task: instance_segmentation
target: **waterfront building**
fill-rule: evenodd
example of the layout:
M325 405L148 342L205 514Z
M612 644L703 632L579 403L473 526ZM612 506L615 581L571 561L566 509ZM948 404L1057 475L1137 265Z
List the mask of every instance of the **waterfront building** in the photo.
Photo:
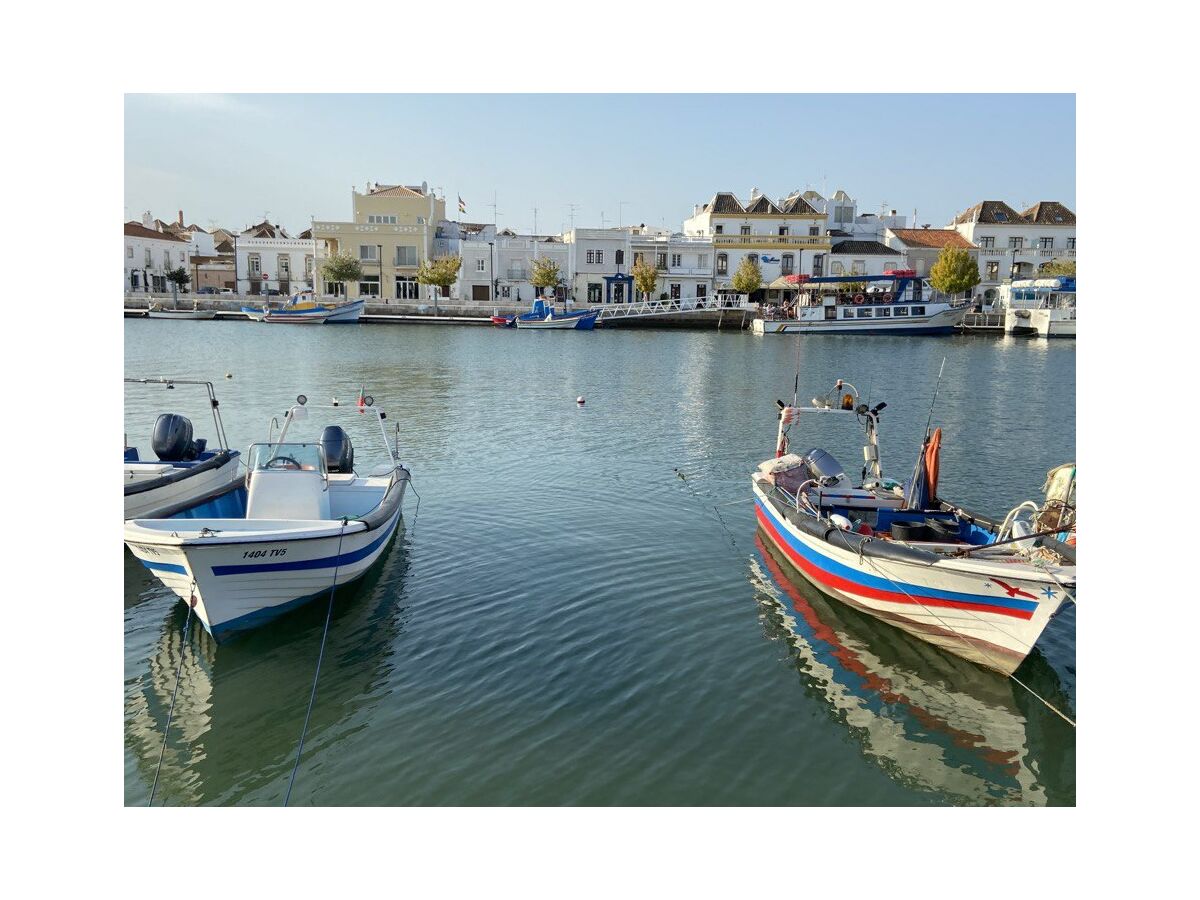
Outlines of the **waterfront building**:
M520 235L509 229L496 230L495 225L443 222L439 227L435 245L439 254L459 255L462 259L458 281L451 293L452 298L470 302L512 304L531 303L535 296L544 295L544 290L536 288L531 281L534 260L548 257L557 263L560 274L560 283L554 294L562 302L568 298L570 287L570 249L560 235Z
M1058 201L1042 201L1019 213L1003 201L986 199L956 216L950 226L977 247L981 281L977 294L982 292L987 300L995 299L1000 283L1007 279L1035 277L1039 270L1055 260L1074 260L1076 252L1076 215Z
M828 200L814 190L805 191L801 196L813 209L826 215L826 229L831 238L842 239L883 242L885 230L889 228L904 228L907 224L907 217L899 214L892 208L889 215L883 207L879 215L872 213L859 213L856 200L839 188Z
M631 270L633 266L631 232L628 228L574 228L562 236L567 249L570 292L575 304L591 306L600 304L632 302L635 298Z
M830 238L826 233L826 214L813 208L797 190L775 203L755 188L745 205L732 192L718 192L708 203L695 206L693 215L684 222L684 235L711 239L714 254L713 287L718 296L736 294L730 280L746 257L756 260L762 272L764 288L750 297L751 302L761 302L766 296L766 286L781 277L796 274L822 275L827 272L827 257L831 248Z
M909 268L904 251L875 240L839 240L830 247L828 274L833 276L854 275L881 275L888 271Z
M927 276L942 250L947 246L966 250L973 259L978 261L979 249L957 231L952 229L910 228L889 228L884 231L883 243L904 254L907 261L906 267L915 271L918 276Z
M350 221L313 221L312 234L315 245L315 277L317 294L382 299L419 300L422 296L416 277L418 266L432 256L437 224L445 221L445 202L424 183L418 186L374 184L368 182L364 194L352 189ZM363 269L360 282L347 284L326 283L319 273L320 262L330 254L346 250L359 260ZM447 288L442 295L450 296Z
M314 289L315 243L311 238L292 237L280 226L264 222L245 229L234 241L234 269L236 273L236 291L240 294L257 294L275 292L286 296L298 291Z
M701 235L686 235L679 232L673 233L665 229L648 228L644 225L630 230L634 265L640 259L645 259L657 269L659 276L657 287L649 299L692 300L705 301L712 296L714 252L712 238Z
M153 222L147 212L142 223L131 221L124 223L124 291L167 293L172 289L166 278L167 272L182 267L188 270L192 253L192 246L189 241L172 233L159 231L147 224Z

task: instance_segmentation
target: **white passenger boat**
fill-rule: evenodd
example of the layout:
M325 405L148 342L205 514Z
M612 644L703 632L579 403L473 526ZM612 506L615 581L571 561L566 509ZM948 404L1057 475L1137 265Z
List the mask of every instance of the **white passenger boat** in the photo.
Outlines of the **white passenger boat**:
M164 413L158 416L151 435L151 449L156 459L142 459L137 447L126 444L124 452L124 515L126 519L169 517L199 507L208 507L210 511L238 508L239 501L233 494L242 487L243 478L239 471L240 452L228 448L218 403L211 382L158 378L125 378L125 384L162 385L172 390L182 385L200 385L206 388L218 446L209 449L205 438L193 438L193 425L187 418L175 413Z
M1000 302L1005 311L1004 329L1006 334L1043 337L1076 337L1076 280L1072 276L1017 280L1000 287Z
M1074 466L1060 467L1047 482L1048 500L1041 507L1027 500L1000 523L936 499L940 429L928 434L912 477L904 485L882 475L877 435L878 417L886 403L867 408L852 385L839 380L833 391L805 407L781 405L776 457L761 464L751 478L759 527L793 569L829 595L950 652L1010 675L1031 651L1051 617L1075 590L1074 505ZM844 418L866 428L864 480L856 487L830 453L814 448L798 456L787 451L791 426L827 417Z
M755 334L951 334L962 321L968 309L967 305L928 296L921 281L913 270L895 270L876 276L861 275L816 277L794 276L798 294L793 302L781 310L767 310L751 322L751 331Z
M357 407L336 404L326 408L354 416L360 428L378 426L386 461L363 476L354 471L354 449L347 431L336 424L325 428L318 441L297 442L292 435L294 423L308 419L309 410L302 395L286 415L279 438L250 446L245 511L240 517L137 519L126 522L124 537L131 552L181 599L192 604L201 623L218 640L234 632L256 626L308 600L359 578L379 560L395 533L410 473L397 459L383 426L385 415L367 401Z

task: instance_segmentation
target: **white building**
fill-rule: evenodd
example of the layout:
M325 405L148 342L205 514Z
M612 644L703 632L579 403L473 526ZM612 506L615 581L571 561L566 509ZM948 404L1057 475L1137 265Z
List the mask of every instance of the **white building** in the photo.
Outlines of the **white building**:
M634 265L641 257L654 266L659 274L658 284L650 299L689 299L704 300L712 296L714 253L712 238L704 236L688 235L642 226L631 230L631 247Z
M735 294L730 281L744 259L749 258L757 262L762 273L764 289L751 296L751 302L761 302L765 297L765 287L782 276L796 274L820 275L824 273L831 240L825 233L826 214L815 210L797 191L774 203L755 188L744 206L731 192L718 192L708 204L695 206L693 216L684 222L685 236L710 238L713 246L714 262L713 278L716 295Z
M905 253L901 250L875 240L842 240L833 244L829 256L828 275L835 276L864 275L881 275L888 271L909 268Z
M950 226L978 248L981 283L977 291L991 299L1002 280L1034 276L1042 267L1056 260L1074 260L1076 253L1076 215L1058 201L1041 201L1020 214L1002 201L988 200L979 203L957 216Z
M845 239L883 242L885 229L906 228L907 217L899 214L892 208L889 215L885 207L878 215L871 213L859 213L856 200L839 188L832 197L827 199L815 191L806 191L801 196L815 210L826 215L826 228L831 237Z
M133 221L124 223L124 291L129 292L149 292L166 293L171 291L171 286L166 277L167 272L182 267L190 272L191 266L192 246L189 241L169 233L157 231L142 224Z
M885 232L883 242L904 255L906 259L906 267L915 271L918 276L928 276L930 270L943 249L948 246L966 250L973 259L978 260L978 249L955 230L923 228L918 229L898 228L887 228Z
M634 295L633 281L630 272L632 266L631 231L624 228L574 228L562 236L568 251L568 269L571 294L575 304L592 306L598 304L632 302Z
M511 304L532 303L536 296L545 295L545 289L536 288L530 280L535 259L551 259L558 267L561 282L554 292L557 300L566 301L570 287L570 249L562 237L550 235L519 235L506 228L497 232L492 225L481 226L458 223L443 223L438 241L445 241L444 249L439 243L438 252L461 255L462 261L458 283L453 293L462 301Z
M303 290L310 290L314 288L315 242L311 239L291 238L283 228L264 223L240 233L235 241L236 292L243 294L257 294L276 291L283 296ZM364 274L369 274L369 263L364 263Z

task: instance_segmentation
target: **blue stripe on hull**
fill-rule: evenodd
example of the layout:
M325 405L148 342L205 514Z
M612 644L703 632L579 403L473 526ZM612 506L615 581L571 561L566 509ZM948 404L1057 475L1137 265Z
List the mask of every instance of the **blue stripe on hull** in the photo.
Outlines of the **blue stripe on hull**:
M1031 612L1037 609L1037 601L998 598L993 596L950 591L927 586L896 582L889 579L867 574L859 570L842 564L812 549L792 535L770 505L755 497L756 504L766 517L772 522L791 550L824 571L874 590L909 592L932 598L975 605L982 608L995 607Z
M355 562L367 557L390 537L399 519L399 509L382 535L370 544L358 550L333 556L310 560L306 560L238 565L212 566L212 575L219 576L331 568Z
M153 571L165 571L180 574L187 574L185 567L181 565L159 562L153 562L145 560L141 560L142 564L147 568Z

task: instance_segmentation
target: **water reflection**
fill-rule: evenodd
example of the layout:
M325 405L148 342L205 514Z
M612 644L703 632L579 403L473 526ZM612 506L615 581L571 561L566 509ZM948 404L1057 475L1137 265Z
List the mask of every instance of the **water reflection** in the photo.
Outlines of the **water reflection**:
M126 771L126 804L147 803L181 654L183 659L182 675L155 802L173 805L216 803L281 803L307 705L327 608L326 602L316 601L220 647L194 621L185 647L186 606L172 602L140 675L126 685L126 741L135 771ZM395 643L405 628L407 610L403 581L408 567L409 546L403 523L380 565L357 583L337 594L314 708L292 803L323 802L314 795L321 784L313 758L329 759L327 752L363 728L375 705L388 689Z
M914 789L933 792L952 803L1033 805L1074 804L1073 771L1065 778L1063 768L1074 765L1074 730L1010 682L827 598L806 582L789 579L775 550L756 535L758 559L751 559L751 574L767 637L787 642L790 659L803 679L805 691L822 699L835 719L845 724L865 754L897 780ZM1036 652L1028 662L1043 690L1051 688L1055 674ZM1045 777L1046 768L1054 769L1052 780Z

